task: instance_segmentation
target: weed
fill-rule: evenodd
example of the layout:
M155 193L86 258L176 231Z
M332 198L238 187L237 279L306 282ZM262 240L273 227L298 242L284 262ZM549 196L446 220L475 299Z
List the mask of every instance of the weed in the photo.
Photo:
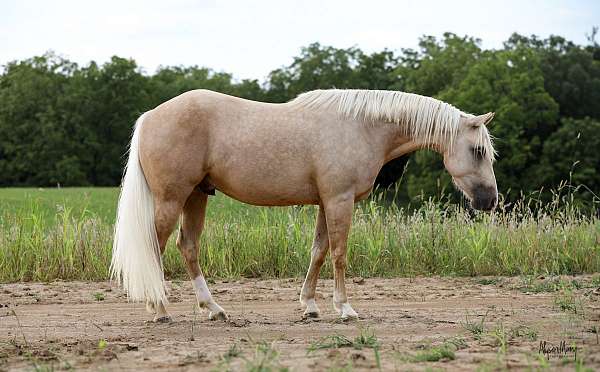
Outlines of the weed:
M444 359L449 360L455 360L455 354L453 348L445 344L440 346L428 348L417 353L412 359L412 361L417 362L434 362L439 361Z
M498 346L498 353L505 355L507 351L508 343L508 336L504 326L501 322L500 324L495 327L490 333L494 341L496 346Z
M453 337L448 339L444 342L446 343L453 346L455 350L459 350L466 349L468 346L467 342L464 338L460 337Z
M379 349L379 343L373 330L368 329L361 329L360 334L352 340L343 335L336 334L323 337L310 345L308 348L309 353L316 350L325 349L349 347L359 350L364 348Z
M223 354L222 359L228 362L234 358L236 358L242 355L242 351L238 346L237 344L232 344L234 345L231 345L227 352Z
M600 274L597 274L593 276L590 282L590 285L591 287L600 288Z
M526 293L535 293L556 292L560 287L560 280L558 277L545 279L538 281L532 276L528 276L523 278L522 279L522 285L518 288L521 292Z
M376 363L378 369L381 370L381 357L379 351L380 344L373 330L366 328L360 331L359 335L352 340L343 335L338 334L326 336L313 343L308 347L307 352L310 353L321 349L325 349L349 347L359 350L366 348L373 349Z
M245 363L245 370L249 372L254 372L289 371L286 367L281 366L278 361L279 353L274 349L272 344L270 344L265 341L256 343L255 352L251 360L244 357Z
M356 349L360 349L367 348L378 349L379 345L377 338L373 330L366 328L361 330L360 334L354 339L353 346Z
M191 342L195 340L194 334L194 330L197 319L198 313L198 305L196 304L195 303L192 309L193 313L193 318L190 327L190 334L189 341Z
M465 319L465 323L463 323L463 328L464 328L471 333L476 340L480 340L482 336L485 331L484 323L487 316L489 312L489 310L487 310L485 315L483 315L480 322L473 322L469 319L468 312L466 315Z
M593 372L594 370L593 368L585 366L584 359L582 358L577 358L579 359L575 360L575 371L578 372Z
M21 332L22 337L25 345L28 349L29 345L29 344L25 336L25 334L19 318L15 310L11 310L12 315L16 318L19 329Z
M499 283L501 281L497 278L481 278L476 281L477 284L484 285L495 285Z
M566 312L570 312L574 314L581 314L583 311L583 307L582 300L574 294L572 289L569 287L563 287L556 295L554 298L554 304L562 311Z
M105 295L103 293L99 292L95 292L93 295L94 299L97 301L104 301L105 299Z
M108 342L106 340L102 339L100 339L97 346L98 350L102 350L106 348L108 346Z
M435 346L430 345L425 347L421 350L416 353L412 354L405 354L400 356L400 359L405 361L412 362L435 362L443 360L454 360L456 356L455 357L456 346L452 343L448 342L444 342L443 344Z
M344 335L340 335L334 334L336 335L332 335L326 336L311 344L308 348L309 353L317 350L324 349L338 348L347 347L353 347L353 342Z
M538 331L526 325L519 325L510 329L509 334L509 339L521 338L525 339L529 341L536 341L538 337Z

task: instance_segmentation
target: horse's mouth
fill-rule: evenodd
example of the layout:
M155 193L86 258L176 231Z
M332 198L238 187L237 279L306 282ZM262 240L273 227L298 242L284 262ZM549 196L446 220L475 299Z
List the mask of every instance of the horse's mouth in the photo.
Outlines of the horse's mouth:
M459 181L453 177L452 180L456 188L461 191L474 209L485 211L491 211L496 207L498 199L495 187L485 185L481 183L476 184L471 188L463 187Z

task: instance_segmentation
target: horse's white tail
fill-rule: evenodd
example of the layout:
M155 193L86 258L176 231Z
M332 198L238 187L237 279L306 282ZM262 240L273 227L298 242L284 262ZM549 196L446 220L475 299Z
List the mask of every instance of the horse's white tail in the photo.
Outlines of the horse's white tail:
M118 207L113 246L113 253L110 271L111 277L121 283L128 294L129 299L135 301L149 300L154 303L168 303L164 285L162 263L154 220L154 201L139 161L139 133L145 113L137 120L130 146L128 161L122 183L122 187Z

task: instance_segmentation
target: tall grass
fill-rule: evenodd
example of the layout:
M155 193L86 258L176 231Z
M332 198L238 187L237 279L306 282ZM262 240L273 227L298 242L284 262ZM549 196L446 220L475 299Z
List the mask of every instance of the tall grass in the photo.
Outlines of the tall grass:
M385 193L361 203L355 211L352 230L349 240L348 275L372 276L453 275L468 276L481 275L568 274L600 271L600 222L597 217L583 215L562 199L534 209L527 203L520 203L508 209L503 204L494 213L474 216L457 206L430 202L415 210L407 210L393 203L385 203ZM107 196L107 189L101 189L102 213L95 210L96 189L79 189L90 195L83 207L80 199L65 199L64 203L26 202L18 205L2 202L0 216L0 282L60 279L106 280L111 254L113 220L105 210L106 200L116 200L117 189ZM206 227L200 242L201 248L200 263L207 276L220 278L245 277L296 277L304 275L308 266L316 213L315 207L262 208L246 206L219 195L210 200ZM165 255L165 273L168 278L186 278L184 265L172 237ZM324 268L323 276L332 276L329 262ZM36 192L27 189L24 194Z

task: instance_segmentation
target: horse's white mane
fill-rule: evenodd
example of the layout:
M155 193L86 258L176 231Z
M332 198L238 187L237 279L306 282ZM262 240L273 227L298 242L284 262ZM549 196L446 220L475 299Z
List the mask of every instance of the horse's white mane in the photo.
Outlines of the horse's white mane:
M460 116L470 117L474 115L464 113L450 104L433 98L399 91L346 89L331 89L327 90L315 90L304 93L295 98L292 103L301 107L333 109L344 117L369 122L383 121L395 123L403 126L408 134L414 140L426 144L443 144L451 148L458 132ZM485 125L481 125L477 146L483 147L492 159L495 153L491 139Z

